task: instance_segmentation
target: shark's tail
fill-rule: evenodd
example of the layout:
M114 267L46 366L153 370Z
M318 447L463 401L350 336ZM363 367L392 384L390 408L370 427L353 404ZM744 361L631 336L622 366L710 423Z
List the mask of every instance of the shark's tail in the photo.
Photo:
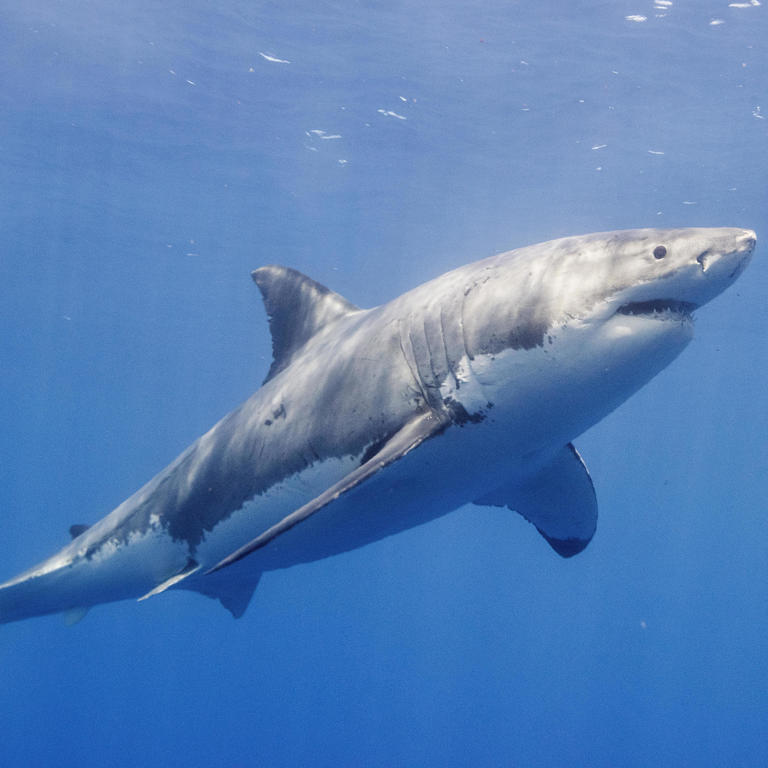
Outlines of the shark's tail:
M66 604L62 605L46 597L47 592L46 583L51 581L49 573L37 577L33 575L27 576L23 574L0 585L0 624L13 622L36 616L65 611L69 608Z
M90 606L106 600L103 595L98 594L86 580L87 575L83 569L71 563L59 563L54 557L0 585L0 624L13 622L46 614L63 613L67 623L74 623L84 616Z

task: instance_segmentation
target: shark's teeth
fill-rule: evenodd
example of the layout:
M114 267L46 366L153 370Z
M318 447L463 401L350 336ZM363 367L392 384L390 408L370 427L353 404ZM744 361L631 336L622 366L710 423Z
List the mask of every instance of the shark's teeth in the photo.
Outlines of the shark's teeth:
M677 316L690 317L697 306L690 302L681 301L669 299L658 299L640 302L633 302L623 305L618 309L618 313L629 315L651 315L672 314Z

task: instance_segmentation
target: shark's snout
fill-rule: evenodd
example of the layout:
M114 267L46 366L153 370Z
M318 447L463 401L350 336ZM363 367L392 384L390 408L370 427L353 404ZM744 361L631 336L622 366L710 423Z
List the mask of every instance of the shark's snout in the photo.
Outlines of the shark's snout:
M740 244L742 249L751 253L756 245L756 233L752 230L744 230L741 238L740 239Z
M732 271L734 278L746 265L750 259L756 243L756 233L751 230L742 230L726 248L709 247L700 253L696 259L703 273L707 272L712 264L723 258L733 262L739 268L737 273Z
M753 230L745 230L739 241L739 250L740 258L736 269L730 277L734 278L740 274L746 267L751 259L757 241L756 234Z
M672 294L679 300L701 307L721 293L741 274L750 262L756 243L756 233L752 230L742 229L715 230L708 242L701 243L702 250L696 255L691 253L678 269L665 278L661 283L674 290Z
M744 270L750 261L756 244L756 233L752 230L741 230L734 239L733 245L717 258L717 269L712 271L718 273L712 277L715 277L724 283L721 290L734 281ZM705 266L704 271L708 271Z

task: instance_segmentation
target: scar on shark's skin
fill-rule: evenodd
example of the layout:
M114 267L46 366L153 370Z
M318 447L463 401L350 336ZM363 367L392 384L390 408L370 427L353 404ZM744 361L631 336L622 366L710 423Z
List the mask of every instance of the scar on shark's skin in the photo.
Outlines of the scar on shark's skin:
M0 623L61 611L70 623L79 620L92 605L122 599L146 599L171 589L189 589L219 600L236 618L243 614L262 573L339 554L426 522L469 503L507 508L527 518L559 556L570 558L588 546L597 526L597 502L588 470L571 441L610 412L670 363L693 338L693 312L728 287L748 265L756 239L749 229L702 228L606 232L550 241L501 254L455 269L377 308L363 310L292 268L266 265L252 273L269 317L274 359L263 386L121 505L95 525L71 525L72 541L55 555L0 586Z

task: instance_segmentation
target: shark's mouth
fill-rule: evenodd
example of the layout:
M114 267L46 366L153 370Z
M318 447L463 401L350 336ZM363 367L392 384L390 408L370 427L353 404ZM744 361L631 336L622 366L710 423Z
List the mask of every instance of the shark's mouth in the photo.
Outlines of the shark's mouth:
M690 319L697 306L690 302L681 301L669 299L658 299L649 301L635 302L631 302L620 307L616 312L621 314L651 317L661 319L667 318Z

